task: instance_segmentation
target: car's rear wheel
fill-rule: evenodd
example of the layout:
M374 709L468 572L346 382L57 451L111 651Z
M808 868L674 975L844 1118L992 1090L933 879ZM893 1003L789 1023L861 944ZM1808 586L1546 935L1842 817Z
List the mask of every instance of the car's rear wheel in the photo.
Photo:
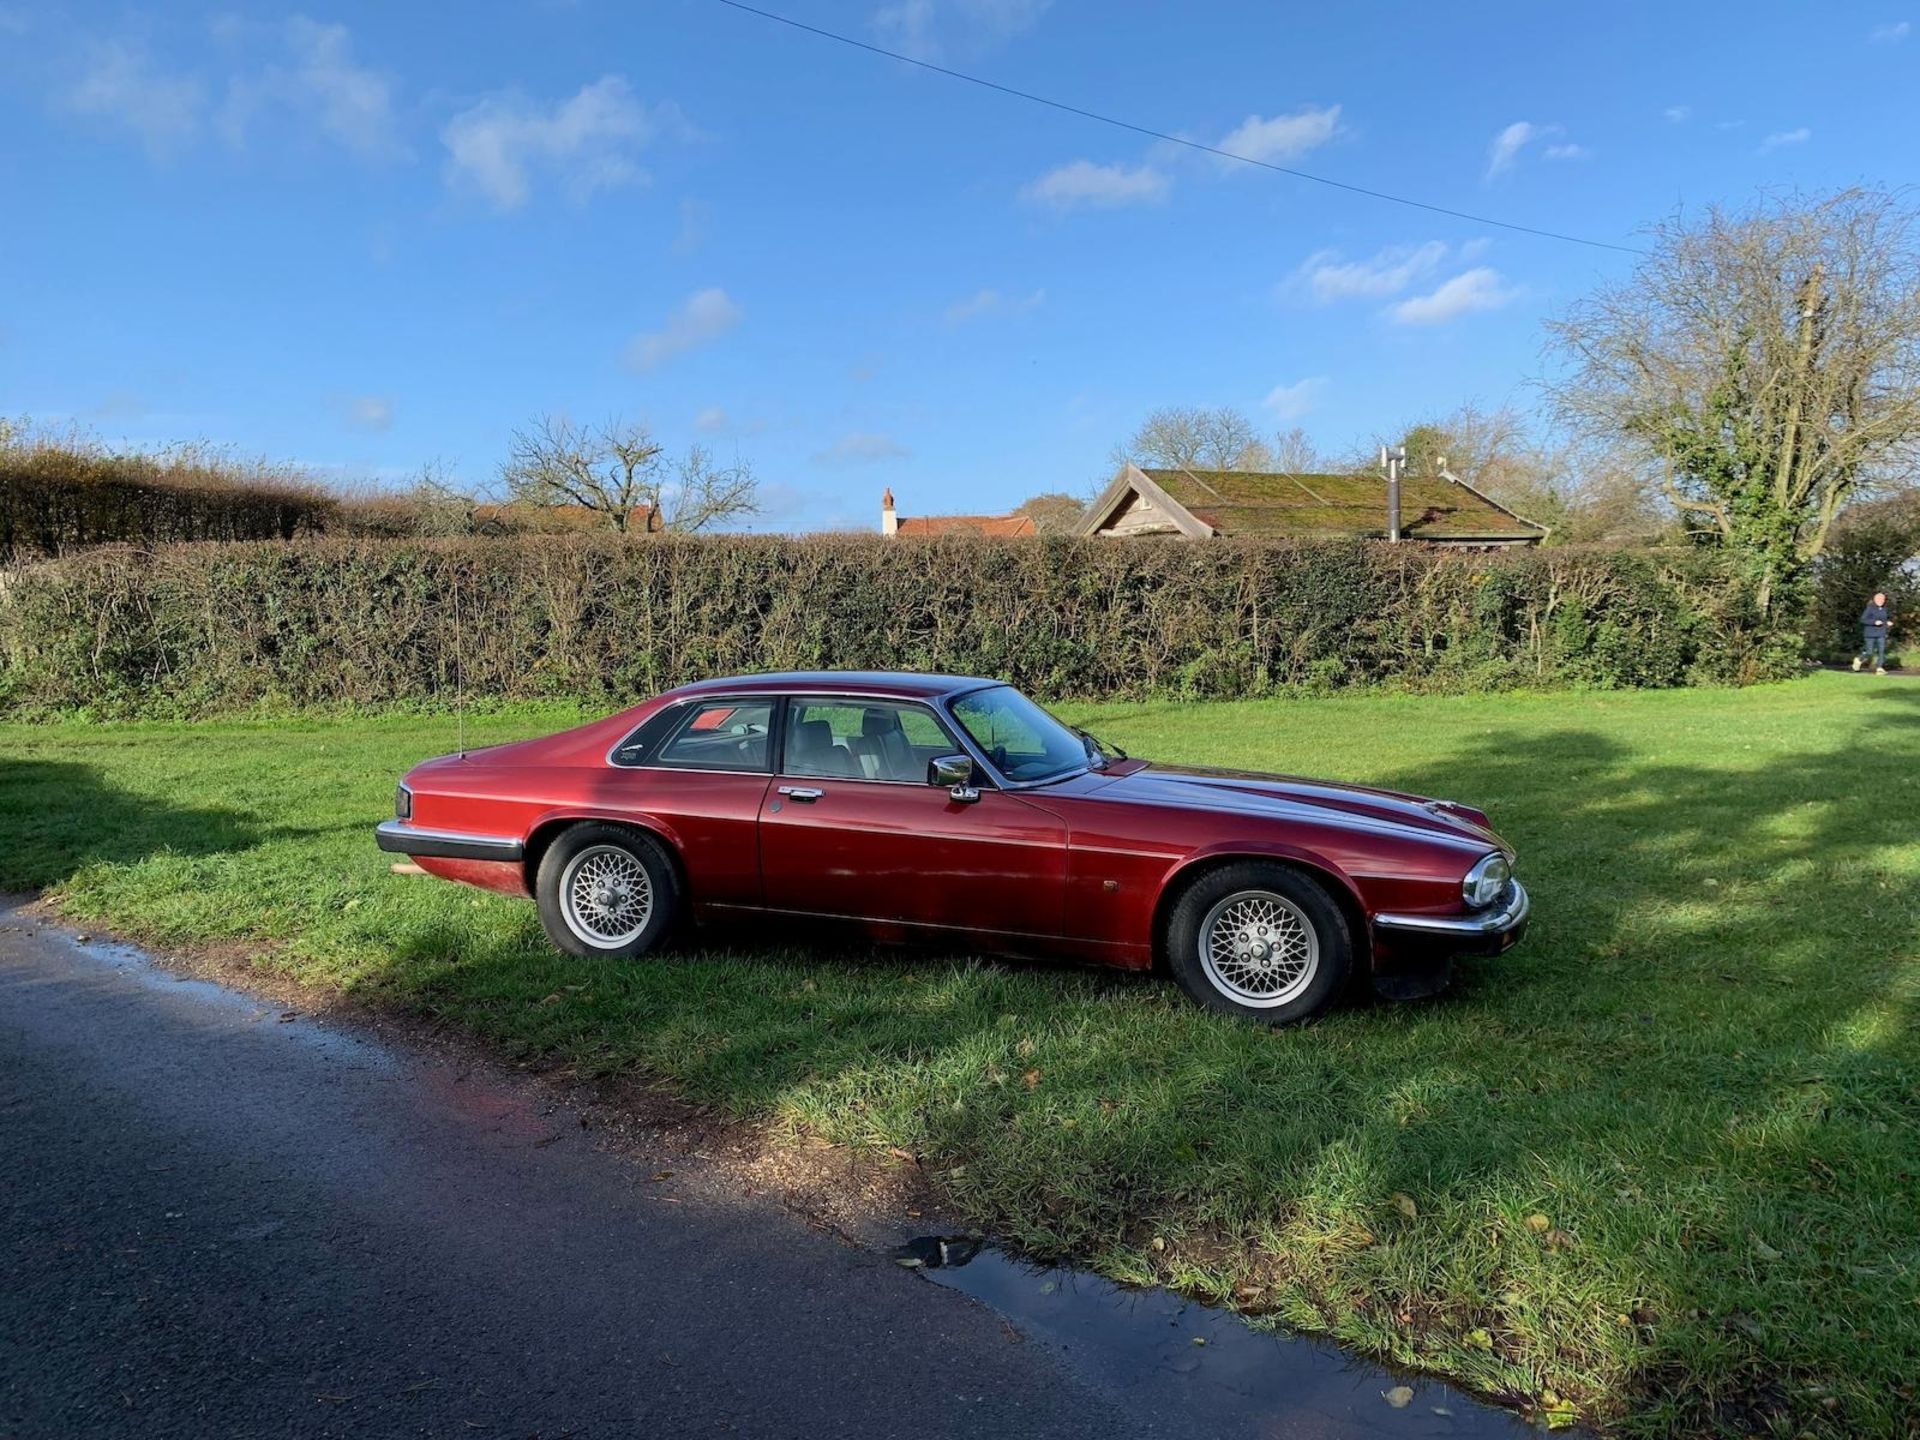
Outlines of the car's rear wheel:
M657 842L640 832L612 824L586 823L571 827L554 840L542 857L536 877L536 899L544 928L555 946L575 956L633 957L653 949L671 928L680 907L678 877L668 856Z
M1169 915L1165 938L1167 967L1186 993L1207 1008L1270 1025L1289 1024L1320 1012L1342 992L1352 968L1353 939L1345 915L1321 883L1298 869L1272 862L1248 861L1225 866L1200 876L1180 895Z

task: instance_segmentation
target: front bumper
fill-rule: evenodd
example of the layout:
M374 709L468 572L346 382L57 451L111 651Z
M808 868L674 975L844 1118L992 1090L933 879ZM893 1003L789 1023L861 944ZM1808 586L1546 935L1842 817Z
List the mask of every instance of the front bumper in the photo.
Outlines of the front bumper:
M520 839L441 830L417 826L398 820L388 820L377 824L375 831L376 844L383 851L416 857L505 861L517 861L523 858L524 848Z
M1498 954L1516 944L1524 934L1530 910L1530 897L1519 881L1512 881L1503 899L1485 910L1462 915L1378 914L1373 919L1374 928L1389 940L1418 940L1430 948L1456 953Z

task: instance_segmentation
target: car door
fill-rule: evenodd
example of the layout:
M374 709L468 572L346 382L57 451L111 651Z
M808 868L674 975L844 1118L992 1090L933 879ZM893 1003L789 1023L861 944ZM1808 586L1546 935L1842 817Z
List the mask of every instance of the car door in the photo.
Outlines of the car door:
M1066 832L1061 821L1012 792L983 788L972 802L955 798L946 787L928 784L927 762L938 755L965 753L943 721L927 706L902 701L824 696L791 698L786 712L781 762L760 814L762 883L769 908L886 922L1041 936L1060 934L1066 874Z
M613 782L606 797L641 816L655 818L673 833L687 874L689 892L696 905L757 906L762 902L757 841L759 812L771 784L773 719L780 699L764 696L702 698L653 719L611 755Z

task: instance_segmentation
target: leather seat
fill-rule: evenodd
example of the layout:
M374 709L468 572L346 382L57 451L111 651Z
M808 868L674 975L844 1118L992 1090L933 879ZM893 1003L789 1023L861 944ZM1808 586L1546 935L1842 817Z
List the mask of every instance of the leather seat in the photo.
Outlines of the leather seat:
M860 757L869 778L897 781L912 781L923 777L917 775L914 752L904 733L898 710L877 707L864 710L862 715Z
M789 749L788 772L798 774L858 778L862 772L850 751L834 739L830 722L823 720L802 720L795 725Z

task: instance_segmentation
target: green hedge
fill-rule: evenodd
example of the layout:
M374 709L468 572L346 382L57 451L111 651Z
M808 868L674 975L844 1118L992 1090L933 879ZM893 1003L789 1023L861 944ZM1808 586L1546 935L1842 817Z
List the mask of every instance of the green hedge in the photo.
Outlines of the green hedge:
M458 657L470 698L571 697L621 703L704 675L785 668L904 668L1004 676L1046 696L1223 697L1379 682L1454 689L1525 685L1665 686L1766 679L1794 663L1758 629L1750 598L1728 568L1697 552L1550 551L1459 554L1367 543L1135 542L1069 540L895 542L874 537L654 539L524 537L504 540L382 541L344 539L96 550L11 571L0 584L0 702L16 712L78 708L104 714L199 714L253 707L450 703Z
M241 467L213 460L108 454L77 445L0 445L0 557L50 555L98 544L292 539L338 526L341 503L318 487L278 474L244 474Z

